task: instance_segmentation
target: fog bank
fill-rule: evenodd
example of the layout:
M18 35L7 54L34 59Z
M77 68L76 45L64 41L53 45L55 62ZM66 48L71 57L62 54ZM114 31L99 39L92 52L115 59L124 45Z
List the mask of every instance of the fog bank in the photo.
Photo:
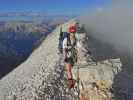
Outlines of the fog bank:
M94 37L103 41L106 42L110 43L114 45L116 49L131 52L132 54L133 50L133 9L133 1L129 0L123 1L125 0L118 0L113 2L111 7L107 8L101 8L97 10L91 14L88 11L88 16L87 14L79 18L80 22L80 23L85 24L85 26L87 30L88 34L90 34Z

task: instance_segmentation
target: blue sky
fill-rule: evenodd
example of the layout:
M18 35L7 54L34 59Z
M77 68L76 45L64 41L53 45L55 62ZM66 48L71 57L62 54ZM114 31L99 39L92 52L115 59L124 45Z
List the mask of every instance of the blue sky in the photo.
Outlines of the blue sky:
M86 10L86 9L90 9L98 7L103 7L107 6L111 4L111 0L0 0L0 12L21 11L30 11L41 12L45 12L51 14L80 14Z

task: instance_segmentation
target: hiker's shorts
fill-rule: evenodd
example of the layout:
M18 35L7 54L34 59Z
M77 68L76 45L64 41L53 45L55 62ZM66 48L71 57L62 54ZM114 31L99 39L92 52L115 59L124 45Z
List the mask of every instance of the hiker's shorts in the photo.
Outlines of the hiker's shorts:
M74 61L72 57L68 58L65 58L65 63L68 63L72 65L73 66L74 65Z

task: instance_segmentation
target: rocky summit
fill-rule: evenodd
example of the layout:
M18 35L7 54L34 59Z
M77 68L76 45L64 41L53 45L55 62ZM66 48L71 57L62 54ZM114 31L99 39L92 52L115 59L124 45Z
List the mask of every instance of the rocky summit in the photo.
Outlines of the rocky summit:
M68 22L59 26L50 34L47 37L38 48L37 47L25 62L24 62L6 76L1 79L0 82L0 100L80 100L133 100L131 99L123 99L117 98L119 97L115 95L115 90L113 87L115 76L122 71L122 64L120 56L116 56L116 51L115 53L112 49L111 53L111 57L109 54L110 54L110 48L104 47L103 51L102 49L102 45L96 45L96 40L87 33L85 32L80 33L78 37L81 46L78 50L78 60L76 64L74 65L73 70L73 77L78 80L73 90L68 90L66 73L63 60L61 54L58 54L58 45L60 29L61 26L63 31L67 31L68 26L76 23L75 19Z

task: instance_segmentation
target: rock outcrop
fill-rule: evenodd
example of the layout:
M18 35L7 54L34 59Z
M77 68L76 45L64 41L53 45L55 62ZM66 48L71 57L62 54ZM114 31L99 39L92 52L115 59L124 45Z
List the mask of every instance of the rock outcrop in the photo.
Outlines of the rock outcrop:
M42 43L30 56L27 60L2 79L0 81L0 100L72 100L76 100L78 99L78 95L77 90L74 90L68 91L67 88L66 74L64 70L64 66L63 61L61 55L57 54L58 50L58 42L60 27L57 27ZM79 86L80 92L80 98L87 98L84 100L113 100L113 94L111 91L114 78L121 70L122 64L120 60L120 58L111 58L105 59L100 61L95 59L93 53L91 55L90 51L89 46L91 42L90 41L88 45L88 39L89 39L86 33L81 33L80 40L81 40L79 44L81 45L81 48L79 48L79 55L80 59L73 69L73 75L76 79L77 77L77 69L79 66L79 84L76 84L75 89ZM75 24L75 20L72 20L62 25L63 31L67 31L68 26L72 24Z

